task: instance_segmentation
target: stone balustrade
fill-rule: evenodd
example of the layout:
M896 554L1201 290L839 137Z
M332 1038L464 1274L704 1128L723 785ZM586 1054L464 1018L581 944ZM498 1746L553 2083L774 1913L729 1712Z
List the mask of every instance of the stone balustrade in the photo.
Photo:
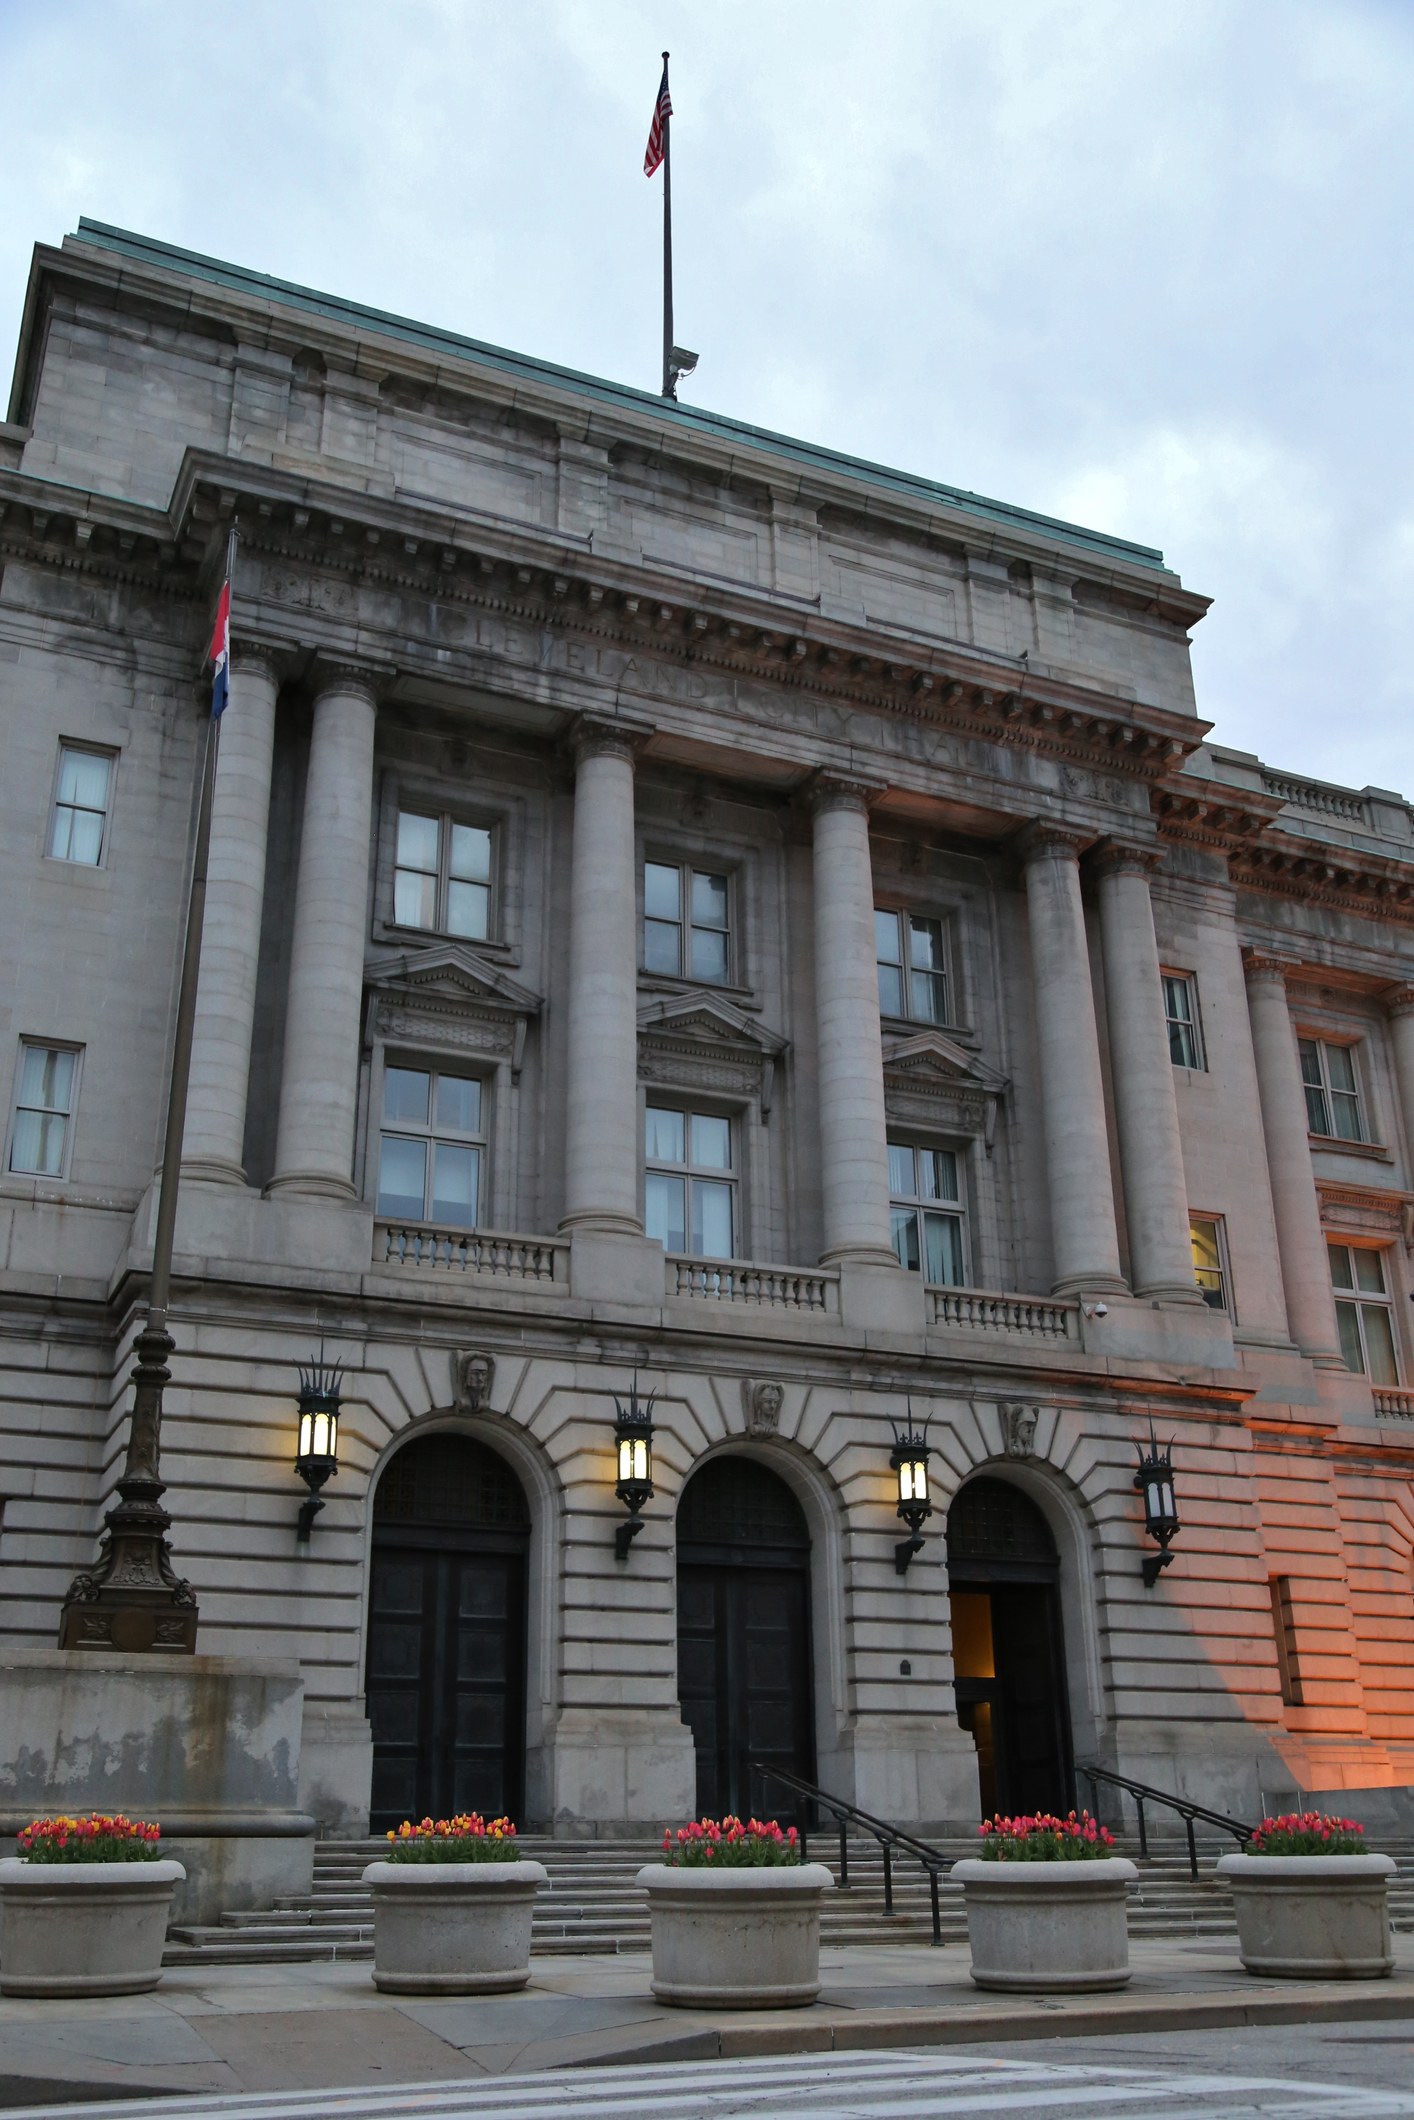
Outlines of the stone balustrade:
M1377 1415L1382 1420L1414 1420L1414 1391L1401 1389L1373 1387L1372 1394Z
M669 1253L666 1258L667 1296L837 1315L839 1310L839 1274L828 1270L774 1267L735 1261L715 1261Z
M473 1231L421 1223L404 1223L379 1220L374 1223L373 1267L419 1268L568 1286L570 1249L568 1240L488 1231Z
M1078 1303L1015 1294L980 1292L950 1287L934 1287L927 1290L929 1324L948 1331L976 1331L1044 1339L1078 1341Z

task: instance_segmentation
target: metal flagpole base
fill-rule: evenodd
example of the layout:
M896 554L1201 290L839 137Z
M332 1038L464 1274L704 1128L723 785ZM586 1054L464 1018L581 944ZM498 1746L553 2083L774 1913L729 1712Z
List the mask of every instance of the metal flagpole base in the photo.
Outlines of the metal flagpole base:
M96 1567L74 1576L60 1617L59 1648L69 1650L109 1650L124 1653L195 1653L199 1609L192 1587L176 1575L166 1534L172 1520L160 1503L165 1487L157 1472L163 1388L171 1376L165 1361L176 1345L164 1327L150 1322L137 1341L138 1362L131 1434L123 1477L118 1481L118 1502L105 1516L105 1533Z

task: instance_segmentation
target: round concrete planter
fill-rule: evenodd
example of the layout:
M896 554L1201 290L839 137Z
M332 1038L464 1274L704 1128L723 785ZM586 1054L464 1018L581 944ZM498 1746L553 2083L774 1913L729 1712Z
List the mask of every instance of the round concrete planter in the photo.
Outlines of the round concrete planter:
M533 1859L508 1862L431 1863L374 1861L363 1870L363 1882L371 1888L375 1914L374 1984L391 1993L463 1995L506 1992L523 1988L528 1981L534 1896L547 1881L547 1870Z
M1347 1856L1252 1856L1234 1854L1221 1857L1216 1872L1232 1891L1243 1967L1256 1975L1328 1979L1364 1979L1388 1976L1393 1968L1387 1882L1397 1868L1391 1857L1378 1854Z
M125 1995L157 1987L174 1886L186 1876L182 1863L168 1859L81 1863L32 1863L20 1858L0 1859L0 1906L3 1910L3 1954L0 1958L0 1994L10 1996L69 1997Z
M821 1864L759 1868L681 1868L652 1863L639 1871L636 1882L648 1892L651 1920L654 1995L662 2002L680 2006L742 2009L797 2007L813 2003L819 1995L820 1908L823 1892L834 1888L831 1872Z
M1129 1981L1126 1885L1138 1876L1134 1864L1123 1857L1092 1860L1014 1861L967 1859L954 1865L950 1876L963 1885L972 1961L971 1976L979 1987L1034 1993L1086 1992L1120 1988Z

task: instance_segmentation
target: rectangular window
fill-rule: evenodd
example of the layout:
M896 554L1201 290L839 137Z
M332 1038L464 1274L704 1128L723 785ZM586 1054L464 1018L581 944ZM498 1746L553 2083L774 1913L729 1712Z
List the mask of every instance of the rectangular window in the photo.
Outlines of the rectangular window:
M1289 1578L1277 1576L1268 1579L1283 1704L1302 1707L1304 1700Z
M62 743L47 850L49 857L82 865L100 866L105 848L114 760L112 755Z
M892 1244L904 1268L923 1272L929 1285L966 1286L963 1205L957 1155L951 1150L918 1146L891 1140L888 1145Z
M708 983L726 984L730 975L729 878L724 874L646 861L644 871L644 970Z
M737 1212L732 1157L731 1121L723 1116L649 1104L645 1124L645 1231L669 1252L718 1259L733 1259Z
M448 815L402 811L398 815L394 886L394 923L470 939L486 939L491 932L492 834L489 829L461 824Z
M1190 1217L1190 1239L1196 1280L1205 1302L1215 1309L1227 1311L1229 1306L1222 1226L1216 1218Z
M482 1083L476 1077L390 1065L385 1068L377 1213L390 1220L425 1221L467 1229L477 1226L484 1146Z
M880 1015L942 1025L950 1021L948 972L942 921L876 907L875 924Z
M13 1116L8 1167L11 1173L62 1177L67 1169L71 1130L76 1104L80 1052L74 1049L56 1048L25 1042L21 1044L17 1091Z
M1353 1047L1305 1039L1298 1040L1302 1078L1305 1091L1310 1133L1355 1142L1367 1139L1362 1119Z
M1199 1038L1195 983L1191 976L1163 974L1162 984L1171 1060L1173 1065L1189 1069L1202 1069L1204 1065Z
M1398 1386L1391 1304L1382 1253L1376 1249L1329 1242L1328 1249L1341 1350L1348 1369L1368 1376L1373 1385Z

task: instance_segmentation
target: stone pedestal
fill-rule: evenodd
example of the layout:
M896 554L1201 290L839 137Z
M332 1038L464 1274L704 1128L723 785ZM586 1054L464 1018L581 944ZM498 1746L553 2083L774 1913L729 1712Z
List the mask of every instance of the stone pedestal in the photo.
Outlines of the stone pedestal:
M223 1911L267 1905L276 1894L307 1891L311 1885L314 1819L298 1808L303 1683L297 1662L284 1660L57 1650L5 1652L0 1658L0 1835L11 1838L36 1816L119 1812L161 1824L163 1852L181 1861L187 1876L176 1887L172 1919L185 1923L214 1923Z
M546 1737L541 1758L552 1803L551 1829L558 1837L620 1838L687 1822L696 1811L696 1766L692 1734L675 1706L661 1709L565 1708Z

